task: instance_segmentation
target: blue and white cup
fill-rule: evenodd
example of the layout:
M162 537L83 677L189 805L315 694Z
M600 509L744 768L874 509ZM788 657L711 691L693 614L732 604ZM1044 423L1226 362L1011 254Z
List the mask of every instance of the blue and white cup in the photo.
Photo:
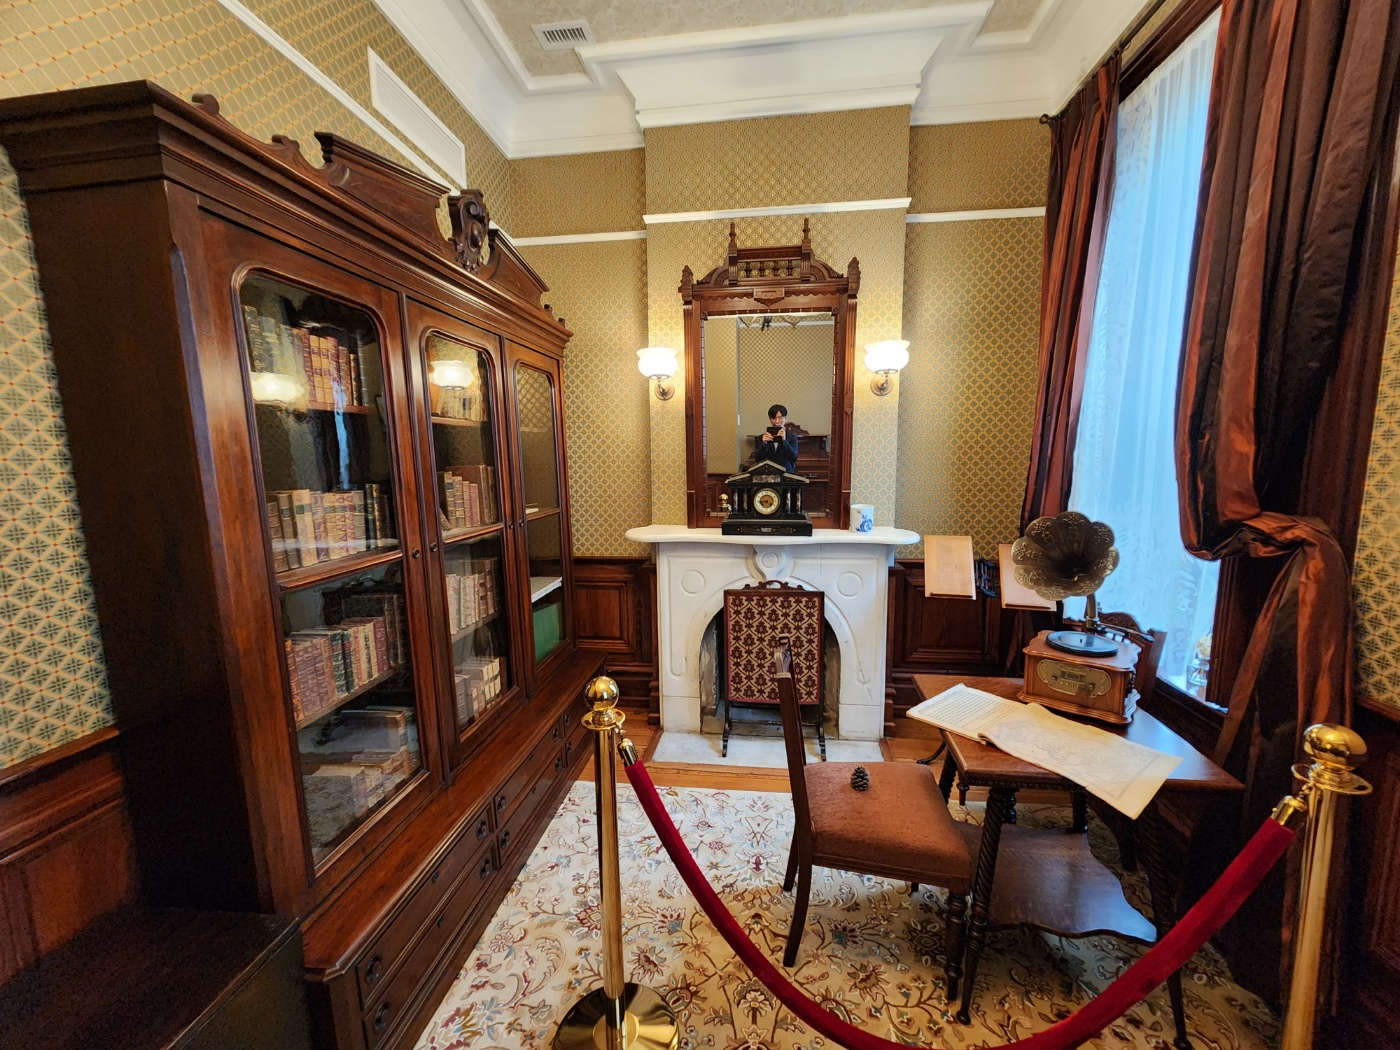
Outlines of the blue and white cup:
M851 508L849 529L856 532L867 533L873 531L874 525L874 507L870 505L860 505L852 504Z

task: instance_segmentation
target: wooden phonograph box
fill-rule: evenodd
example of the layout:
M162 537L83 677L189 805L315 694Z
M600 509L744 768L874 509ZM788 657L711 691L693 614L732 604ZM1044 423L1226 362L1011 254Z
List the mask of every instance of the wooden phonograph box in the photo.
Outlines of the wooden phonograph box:
M1015 579L1048 601L1059 601L1075 595L1086 598L1082 630L1043 631L1024 649L1026 667L1021 699L1070 713L1122 725L1132 720L1138 697L1134 684L1139 648L1131 642L1119 641L1100 633L1095 592L1119 563L1112 530L1103 522L1093 522L1080 512L1070 511L1054 516L1035 519L1012 547Z
M1026 661L1024 685L1018 695L1023 700L1073 714L1085 716L1115 724L1126 724L1132 719L1139 696L1134 684L1139 647L1130 642L1103 639L1116 647L1116 652L1105 656L1078 656L1053 647L1047 642L1050 631L1042 631L1024 650Z

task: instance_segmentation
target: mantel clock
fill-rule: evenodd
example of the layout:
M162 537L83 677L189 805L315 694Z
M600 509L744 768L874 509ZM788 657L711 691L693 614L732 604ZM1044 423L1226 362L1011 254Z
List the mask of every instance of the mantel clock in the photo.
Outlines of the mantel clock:
M727 478L725 482L734 505L720 527L723 535L812 536L812 523L803 508L803 491L808 482L806 478L786 471L779 465L770 461L761 461L748 470Z

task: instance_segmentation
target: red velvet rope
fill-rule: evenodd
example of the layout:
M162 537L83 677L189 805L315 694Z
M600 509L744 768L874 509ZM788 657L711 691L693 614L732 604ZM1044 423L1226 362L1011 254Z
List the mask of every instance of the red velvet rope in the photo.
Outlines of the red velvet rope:
M1294 833L1272 820L1266 820L1247 845L1200 901L1154 946L1099 995L1074 1014L1041 1033L1003 1046L1017 1050L1065 1050L1087 1041L1145 997L1191 957L1220 928L1255 889L1294 839ZM894 1043L855 1026L825 1010L794 985L747 936L699 868L661 800L645 766L640 761L626 767L627 774L650 821L690 890L724 939L756 977L804 1024L850 1050L907 1050L904 1044Z

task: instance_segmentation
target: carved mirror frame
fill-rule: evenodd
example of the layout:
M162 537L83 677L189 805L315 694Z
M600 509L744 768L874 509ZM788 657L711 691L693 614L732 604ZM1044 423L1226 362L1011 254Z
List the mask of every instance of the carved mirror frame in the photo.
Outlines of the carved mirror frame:
M724 519L706 508L706 453L703 330L707 317L738 314L830 311L834 317L833 373L828 514L811 518L816 528L847 528L849 523L855 327L860 274L858 259L852 259L844 273L812 257L809 224L804 219L800 245L739 248L731 222L726 261L697 282L689 266L683 269L680 289L684 315L687 458L687 523L691 528L718 527Z

